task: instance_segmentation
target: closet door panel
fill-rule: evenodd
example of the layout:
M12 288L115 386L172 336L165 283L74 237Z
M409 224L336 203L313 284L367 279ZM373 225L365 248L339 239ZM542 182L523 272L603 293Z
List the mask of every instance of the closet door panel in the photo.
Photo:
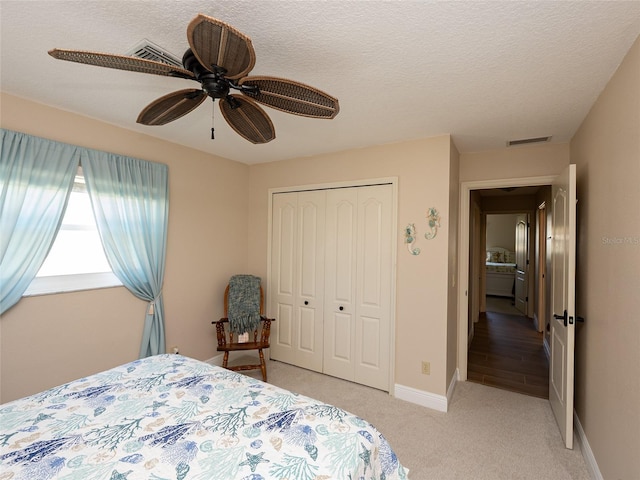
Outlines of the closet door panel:
M357 313L355 321L355 381L377 388L388 390L390 353L389 345L391 278L391 236L393 231L391 220L392 189L390 185L381 185L358 189L357 282Z
M353 381L354 356L356 273L356 259L357 209L357 189L336 189L327 192L326 254L325 290L324 373Z
M325 191L320 191L298 192L297 264L296 301L298 315L296 317L297 349L296 364L302 367L317 371L322 371L323 320L324 310L323 299L324 277L325 225Z
M297 194L282 193L273 196L272 213L272 240L270 292L269 300L270 304L269 311L274 313L276 320L273 325L273 330L270 352L271 358L290 363L294 363L296 358L295 333L296 326L294 321L295 303L295 285L297 230Z
M293 350L293 315L291 305L279 304L277 309L275 318L278 320L278 326L274 333L276 334L271 337L275 337L276 341L271 340L271 348L280 351L279 347L283 347L289 350ZM280 358L280 355L272 356L275 360L277 358L284 361L284 358Z
M383 211L384 205L377 199L368 196L362 204L358 238L359 256L359 267L358 276L361 281L359 295L362 307L380 308L381 304L382 264L386 260L381 257L383 253L382 229L383 225Z
M341 191L339 196L332 192L334 198L341 197L337 203L328 205L331 210L331 229L330 233L331 241L335 247L332 256L330 265L333 271L331 280L333 293L334 306L352 305L355 292L355 272L354 268L356 259L355 251L356 215L355 192L347 192Z
M360 319L360 330L357 335L362 339L360 349L361 355L359 360L362 365L378 369L381 361L379 340L380 338L380 322L378 318L362 317Z

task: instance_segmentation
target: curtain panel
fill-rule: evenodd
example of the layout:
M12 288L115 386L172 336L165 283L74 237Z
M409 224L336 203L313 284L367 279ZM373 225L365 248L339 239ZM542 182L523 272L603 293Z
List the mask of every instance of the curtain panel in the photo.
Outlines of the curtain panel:
M40 269L54 241L60 227L73 184L79 161L79 151L77 147L7 130L0 129L0 315L18 302Z
M82 167L96 222L106 256L114 273L130 292L149 303L146 314L140 352L140 358L165 352L163 285L165 264L168 217L168 166L160 164L61 143L0 128L2 136L0 166L0 314L18 302L44 262L59 229L73 184L78 165Z
M162 292L165 264L168 215L168 167L164 165L97 151L84 151L81 162L98 229L107 258L115 275L135 296L149 302L146 315L140 352L140 358L165 352L164 311Z

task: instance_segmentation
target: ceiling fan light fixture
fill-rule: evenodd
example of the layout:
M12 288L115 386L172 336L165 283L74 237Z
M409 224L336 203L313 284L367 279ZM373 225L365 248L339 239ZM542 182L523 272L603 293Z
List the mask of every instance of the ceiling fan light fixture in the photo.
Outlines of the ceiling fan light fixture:
M542 137L537 137L524 139L514 140L507 141L507 145L508 147L526 144L541 143L547 142L551 140L552 136L546 136Z

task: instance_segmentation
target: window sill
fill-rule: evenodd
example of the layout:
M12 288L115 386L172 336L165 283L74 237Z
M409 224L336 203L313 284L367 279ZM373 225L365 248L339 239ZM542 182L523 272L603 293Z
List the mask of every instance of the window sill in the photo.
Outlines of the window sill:
M104 272L102 273L80 274L56 276L38 277L33 280L23 296L24 297L63 293L78 291L117 287L123 285L117 277L111 272Z

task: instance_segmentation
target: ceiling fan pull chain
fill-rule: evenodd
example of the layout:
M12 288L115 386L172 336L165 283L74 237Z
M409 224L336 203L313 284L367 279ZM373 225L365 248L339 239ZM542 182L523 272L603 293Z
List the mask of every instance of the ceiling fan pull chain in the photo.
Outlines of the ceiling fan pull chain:
M211 141L215 139L214 134L214 117L215 105L213 105L211 117L212 117L211 137Z

